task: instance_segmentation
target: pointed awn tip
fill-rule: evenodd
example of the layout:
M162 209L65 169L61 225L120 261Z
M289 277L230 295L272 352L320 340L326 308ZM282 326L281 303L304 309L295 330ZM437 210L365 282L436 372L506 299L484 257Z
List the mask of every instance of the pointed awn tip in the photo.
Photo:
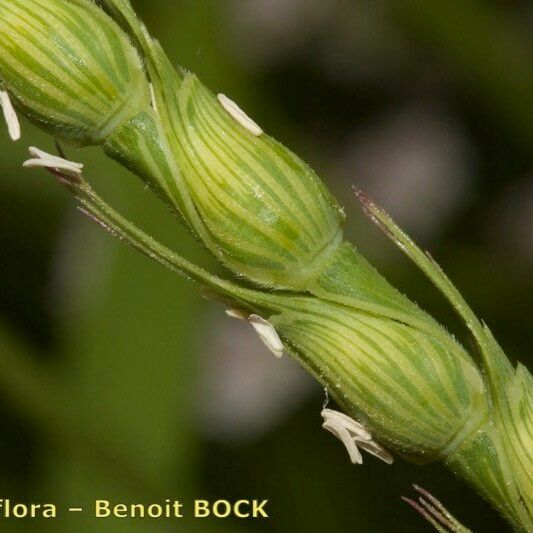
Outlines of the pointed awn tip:
M471 530L462 525L444 506L443 504L428 491L413 483L413 487L420 495L417 502L413 499L402 496L401 499L413 508L431 524L435 529L441 533L471 533Z

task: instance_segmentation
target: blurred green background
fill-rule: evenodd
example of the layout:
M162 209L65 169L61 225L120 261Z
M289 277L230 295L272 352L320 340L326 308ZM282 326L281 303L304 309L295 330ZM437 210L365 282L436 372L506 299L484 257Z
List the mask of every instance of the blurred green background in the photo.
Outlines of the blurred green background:
M193 498L269 498L270 520L92 520L85 515L64 513L56 521L0 521L1 531L186 531L241 532L268 531L349 532L428 531L426 523L400 500L414 481L432 491L467 525L476 531L507 531L504 522L465 486L437 464L421 468L398 460L391 468L367 455L363 467L352 467L341 444L319 427L323 392L288 357L276 362L246 324L226 318L221 307L199 298L197 288L108 237L77 213L70 198L42 171L21 169L29 144L53 151L53 141L24 121L22 142L11 144L5 131L0 132L0 422L0 498L88 507L96 497L129 503L181 498L189 510ZM196 72L213 90L234 98L266 130L300 154L321 174L349 214L346 233L391 280L463 338L463 327L421 274L361 215L350 190L354 183L386 207L420 244L432 251L477 311L489 323L511 358L529 364L532 344L533 204L533 3L525 0L336 0L136 0L135 7L174 62ZM67 155L86 164L86 176L109 202L189 258L221 271L138 181L94 149Z

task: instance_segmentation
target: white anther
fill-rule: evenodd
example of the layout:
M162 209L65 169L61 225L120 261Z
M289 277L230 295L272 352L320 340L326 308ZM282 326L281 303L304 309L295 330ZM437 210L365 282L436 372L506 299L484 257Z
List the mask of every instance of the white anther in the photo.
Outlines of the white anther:
M232 308L225 310L225 314L229 317L234 318L241 320L247 319L248 317L248 313L236 308Z
M372 439L372 435L364 426L341 412L332 409L324 408L321 413L324 420L322 427L329 431L341 440L347 449L352 464L363 464L362 456L358 448L358 446L373 455L379 458L388 464L392 463L394 459L388 451Z
M283 354L283 344L278 334L272 324L258 315L254 314L248 315L248 320L259 336L260 338L269 349L277 358L281 358Z
M152 83L149 83L149 90L150 94L151 104L154 110L158 113L158 111L156 99L154 90L153 85Z
M11 101L8 93L4 91L0 91L0 105L2 108L6 124L7 124L8 130L10 137L14 141L19 140L21 135L20 124L16 113Z
M253 135L256 136L260 136L263 132L260 126L249 117L246 114L236 103L221 93L216 96L222 106L236 121Z
M23 163L23 167L41 167L64 171L80 175L83 168L83 164L67 160L63 158L45 152L35 147L30 147L29 151L33 158L28 160Z

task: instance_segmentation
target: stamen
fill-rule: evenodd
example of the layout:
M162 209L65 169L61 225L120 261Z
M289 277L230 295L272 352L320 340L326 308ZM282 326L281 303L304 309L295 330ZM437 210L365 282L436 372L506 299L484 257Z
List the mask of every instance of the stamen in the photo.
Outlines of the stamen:
M247 319L249 315L245 312L239 309L235 308L225 309L225 313L228 317L235 318L240 320Z
M222 106L236 121L253 135L256 136L260 136L263 132L260 126L256 123L249 117L246 114L236 103L220 92L217 97Z
M357 445L369 453L379 458L388 464L393 463L393 457L386 449L372 439L372 435L363 425L346 415L338 411L327 408L324 408L321 413L324 420L322 427L335 435L342 441L346 448L350 457L352 464L362 464L362 457Z
M11 101L8 93L4 91L0 91L0 105L2 108L6 124L7 124L8 130L10 137L14 141L19 140L21 135L20 124L16 113Z
M354 439L350 435L346 428L341 425L337 425L330 423L327 420L323 423L322 427L330 432L342 441L347 450L352 464L362 464L363 462L362 456L358 448Z
M368 441L372 440L372 435L363 425L341 412L327 408L322 410L322 417L330 421L334 421L336 425L341 425L356 436L358 440L363 440Z
M272 324L258 315L254 314L248 315L248 320L259 336L260 338L269 349L277 358L281 358L283 354L284 345Z
M41 167L54 169L60 171L64 171L80 175L83 168L83 164L67 160L63 158L50 154L35 147L30 147L29 152L34 158L28 160L23 163L23 167Z

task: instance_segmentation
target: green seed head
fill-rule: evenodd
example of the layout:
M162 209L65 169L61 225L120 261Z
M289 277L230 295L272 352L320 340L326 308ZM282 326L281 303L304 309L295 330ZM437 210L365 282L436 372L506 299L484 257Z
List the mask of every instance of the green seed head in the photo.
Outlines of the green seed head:
M342 241L343 212L313 171L302 160L266 134L230 100L222 95L217 98L204 87L194 75L178 73L140 24L131 37L143 51L147 72L130 40L114 21L92 2L85 0L6 0L0 4L0 86L12 96L16 106L35 122L55 136L79 144L102 144L107 153L133 170L163 198L206 246L227 266L235 272L265 286L301 289L316 274Z
M419 462L434 460L452 451L476 429L487 416L485 391L482 378L474 363L462 347L451 338L443 335L438 337L385 317L317 299L303 298L296 300L292 309L270 319L285 344L298 354L304 365L311 369L345 410L368 427L381 443Z
M149 87L144 75L141 61L135 49L115 22L91 2L83 0L3 0L0 4L0 83L13 97L16 105L32 120L57 137L80 145L101 143L117 126L150 104Z
M266 134L230 100L222 95L216 97L202 85L196 76L187 74L183 79L176 96L177 111L173 117L172 143L187 193L190 197L201 222L200 234L209 248L231 269L252 279L260 284L296 288L302 287L337 247L342 237L341 226L344 216L340 208L313 171L302 160Z

